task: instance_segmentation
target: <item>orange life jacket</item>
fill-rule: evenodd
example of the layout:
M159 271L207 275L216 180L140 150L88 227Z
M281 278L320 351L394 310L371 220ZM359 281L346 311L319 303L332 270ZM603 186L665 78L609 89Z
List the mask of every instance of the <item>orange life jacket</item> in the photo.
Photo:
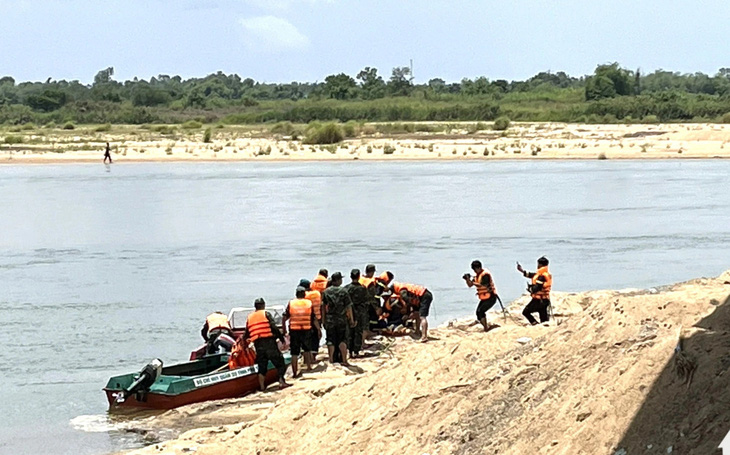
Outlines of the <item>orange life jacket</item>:
M534 275L532 279L532 285L537 284L537 282L540 277L544 277L544 283L541 290L530 295L536 299L549 299L552 283L552 277L548 270L547 266L538 269Z
M360 284L366 288L368 288L376 281L374 280L376 279L363 276L361 276L359 280Z
M390 279L387 273L388 272L383 272L382 274L378 276L377 280L381 281L382 282L386 285L389 285L390 283Z
M270 323L266 315L266 310L258 310L248 315L246 326L249 334L249 340L252 342L260 338L269 338L274 336L271 330Z
M232 370L248 366L251 366L255 364L256 354L254 350L250 349L246 346L243 346L241 342L236 342L233 347L228 362L229 369Z
M497 294L496 289L493 278L490 273L487 269L483 269L481 273L476 276L473 282L476 288L477 293L476 294L480 300L485 300L489 299L492 295ZM490 285L488 286L483 286L481 283L482 278L486 275L491 276Z
M327 278L321 275L317 275L319 276L315 277L310 286L310 289L313 290L319 291L321 292L325 290L327 286Z
M322 308L321 295L320 291L313 290L309 291L306 291L305 295L305 299L312 301L312 308L316 317L318 321L322 321Z
M312 308L312 301L305 299L294 299L289 302L288 307L290 319L290 330L309 330L312 328L311 319L313 311Z
M422 286L413 284L394 282L393 287L396 294L400 294L400 291L404 289L418 297L422 297L427 289Z
M231 330L230 324L226 315L217 312L211 314L206 318L206 322L208 326L208 335L212 331L216 329L226 329Z

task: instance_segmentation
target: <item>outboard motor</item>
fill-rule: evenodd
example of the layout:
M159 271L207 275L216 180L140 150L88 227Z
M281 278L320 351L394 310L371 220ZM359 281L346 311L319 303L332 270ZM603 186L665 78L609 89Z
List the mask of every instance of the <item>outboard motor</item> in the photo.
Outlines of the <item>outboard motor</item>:
M215 340L213 344L214 348L214 352L220 353L224 353L231 352L232 348L235 343L235 339L229 335L225 333L221 333Z
M138 401L144 401L144 395L160 376L163 368L163 362L159 359L154 359L141 370L136 380L126 389L116 394L116 403L123 403L127 398L133 394L137 394L139 398Z

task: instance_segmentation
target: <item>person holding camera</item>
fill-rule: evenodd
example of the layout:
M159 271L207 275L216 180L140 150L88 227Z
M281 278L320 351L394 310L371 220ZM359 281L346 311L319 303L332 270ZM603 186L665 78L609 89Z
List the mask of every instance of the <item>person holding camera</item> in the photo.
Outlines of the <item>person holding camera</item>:
M468 273L464 274L463 277L468 287L476 287L476 294L479 300L476 312L477 319L483 326L485 332L489 331L490 327L487 320L487 313L495 304L498 298L495 284L490 272L482 267L482 263L478 260L473 260L470 266L476 275L472 276Z

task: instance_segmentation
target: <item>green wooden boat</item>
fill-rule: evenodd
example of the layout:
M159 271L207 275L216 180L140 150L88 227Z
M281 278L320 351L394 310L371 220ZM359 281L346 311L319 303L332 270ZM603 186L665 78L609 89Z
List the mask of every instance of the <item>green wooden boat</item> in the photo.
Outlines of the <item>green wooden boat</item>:
M110 378L104 390L111 410L118 408L169 409L197 402L240 397L258 390L258 369L256 365L231 370L227 370L228 354L222 353L208 356L188 362L165 367L158 359L149 364L140 372L121 375ZM270 362L265 381L267 385L277 380L277 372ZM291 364L291 356L287 353L283 353L286 365Z

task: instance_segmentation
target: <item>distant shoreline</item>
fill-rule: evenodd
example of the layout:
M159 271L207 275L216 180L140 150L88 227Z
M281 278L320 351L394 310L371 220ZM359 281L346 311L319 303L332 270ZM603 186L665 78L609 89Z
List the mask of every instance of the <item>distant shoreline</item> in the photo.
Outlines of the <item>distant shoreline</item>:
M110 143L115 163L151 162L292 162L359 161L469 161L592 160L718 159L730 158L730 124L674 124L640 125L609 124L599 125L553 123L515 123L506 131L473 131L458 129L449 134L418 133L361 135L330 145L308 145L290 137L231 127L216 130L215 135L207 141L198 133L163 134L140 129L133 125L122 125L104 133L92 129L69 131L32 131L5 137L5 143L0 143L0 165L73 163L102 163L106 141Z
M525 156L521 157L487 158L475 157L439 158L423 157L372 158L356 159L344 157L340 158L249 158L227 159L204 158L196 159L164 158L136 158L115 160L113 165L122 164L167 163L173 164L186 163L268 163L272 164L295 163L348 162L352 161L369 162L495 162L546 161L597 161L597 158L579 157L550 157L538 158ZM47 159L43 158L26 158L16 159L0 161L0 166L51 165L103 164L100 159L82 158ZM625 156L609 158L614 161L676 161L689 160L693 161L710 160L723 160L730 159L730 156L677 156L669 157L663 156L647 157Z

